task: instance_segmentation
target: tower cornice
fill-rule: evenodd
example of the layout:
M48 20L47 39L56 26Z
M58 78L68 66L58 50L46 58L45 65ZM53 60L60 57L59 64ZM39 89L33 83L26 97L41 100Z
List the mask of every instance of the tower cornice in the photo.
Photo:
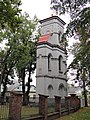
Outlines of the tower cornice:
M64 21L57 16L52 16L50 17L39 21L41 24L48 21L55 19L56 19L62 23L64 26L66 23Z
M67 55L67 51L62 47L58 45L49 43L50 42L44 41L46 42L39 42L38 41L37 46L42 45L47 45L53 48L57 48L62 50L65 51L65 52Z
M67 83L67 79L62 77L55 76L45 75L37 75L36 78L39 77L43 77L55 79L57 80L58 79L65 80Z

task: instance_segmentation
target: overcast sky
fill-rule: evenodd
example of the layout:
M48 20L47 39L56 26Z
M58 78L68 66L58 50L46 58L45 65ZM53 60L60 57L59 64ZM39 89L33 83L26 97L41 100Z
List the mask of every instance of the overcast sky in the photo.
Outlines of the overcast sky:
M28 14L29 12L30 17L32 17L36 14L39 19L42 19L50 16L51 15L50 6L50 1L52 0L21 0L22 2L22 7L21 5L22 10L27 12Z
M22 2L21 10L22 8L23 12L27 12L30 16L32 19L34 16L35 14L38 18L39 19L43 19L51 16L53 12L54 11L51 11L50 7L51 5L50 4L51 0L21 0ZM62 16L58 16L61 18L67 23L69 22L69 15L66 15Z

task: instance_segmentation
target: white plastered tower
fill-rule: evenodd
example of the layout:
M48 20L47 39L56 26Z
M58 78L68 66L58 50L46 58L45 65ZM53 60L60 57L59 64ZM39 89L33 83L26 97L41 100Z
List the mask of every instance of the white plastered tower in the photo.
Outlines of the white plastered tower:
M36 65L37 63L36 70L36 93L38 94L47 95L51 98L53 98L55 96L59 96L63 97L67 95L67 75L65 73L67 68L66 59L67 56L66 51L61 44L61 37L64 31L64 28L65 22L62 20L57 16L54 16L47 18L40 21L41 25L41 36L37 44L37 58Z

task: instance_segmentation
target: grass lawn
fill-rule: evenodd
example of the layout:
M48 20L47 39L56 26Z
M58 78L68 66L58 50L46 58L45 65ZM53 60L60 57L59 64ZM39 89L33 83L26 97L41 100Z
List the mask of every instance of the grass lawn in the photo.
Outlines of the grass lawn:
M29 116L34 116L34 115L39 113L39 111L38 107L33 107L23 106L22 108L21 115L22 117Z
M33 116L38 114L39 112L39 107L34 107L26 106L22 106L21 115L21 117ZM9 110L9 105L0 105L0 118L8 118ZM48 110L49 113L55 110L52 108L54 107L50 107Z
M39 111L38 107L32 107L26 106L22 106L21 117L30 116L34 116L34 115L39 113ZM8 118L9 110L9 105L0 105L0 119L3 118L4 119Z
M90 107L85 107L87 108L83 108L74 113L64 116L58 119L55 120L90 120ZM21 111L22 117L24 117L27 116L25 117L30 116L35 116L35 114L38 114L39 110L37 107L35 107L23 106L22 109L22 113ZM9 110L7 106L4 105L1 110L1 105L0 108L0 118L7 118Z
M29 116L33 116L39 114L39 107L35 107L23 106L22 108L21 115L22 117ZM48 113L53 112L54 112L54 108L53 107L49 107L48 112Z
M85 107L87 108L83 108L74 113L64 116L58 119L55 120L90 120L90 107Z

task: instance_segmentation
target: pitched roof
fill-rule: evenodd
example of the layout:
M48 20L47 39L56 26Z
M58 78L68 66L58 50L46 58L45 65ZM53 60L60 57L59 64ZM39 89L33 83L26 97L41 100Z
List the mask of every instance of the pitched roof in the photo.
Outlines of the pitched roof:
M50 34L45 34L47 35L44 35L40 37L38 42L44 42L48 41L48 40L50 36Z

